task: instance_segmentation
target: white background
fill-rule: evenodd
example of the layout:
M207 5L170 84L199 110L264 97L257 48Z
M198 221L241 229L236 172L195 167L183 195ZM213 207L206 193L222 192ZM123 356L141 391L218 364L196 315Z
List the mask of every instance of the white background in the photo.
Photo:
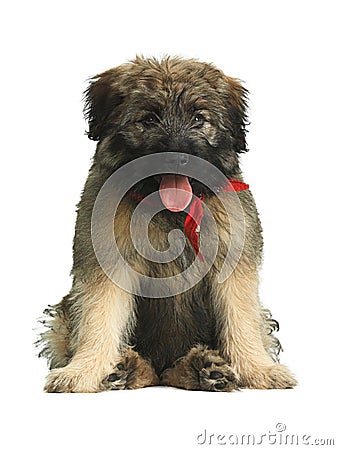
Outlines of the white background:
M274 432L277 423L285 423L287 432L326 438L334 437L336 389L337 245L336 181L337 163L337 17L335 1L189 1L70 1L47 2L32 0L7 2L1 14L1 184L2 228L1 260L3 277L1 298L2 388L1 402L3 411L1 440L6 441L2 448L67 449L79 448L170 449L218 448L217 443L198 445L196 437L206 429L209 434L253 433L260 434ZM285 349L281 359L298 375L299 387L286 391L247 391L232 393L187 392L170 388L148 388L140 391L111 392L100 394L49 395L41 393L47 369L44 361L37 360L32 344L35 337L36 319L47 305L57 303L70 287L71 250L76 208L95 146L84 134L86 125L82 117L81 97L88 77L133 58L136 53L158 56L166 54L193 57L217 64L226 74L243 79L251 93L248 143L251 151L242 158L243 171L256 199L264 227L265 257L261 291L262 300L281 324L279 336Z

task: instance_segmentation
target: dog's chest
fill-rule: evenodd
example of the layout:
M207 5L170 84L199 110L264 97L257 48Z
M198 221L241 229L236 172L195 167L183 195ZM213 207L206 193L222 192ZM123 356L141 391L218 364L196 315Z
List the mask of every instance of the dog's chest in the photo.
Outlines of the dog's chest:
M192 347L197 344L205 344L212 348L216 345L215 320L211 302L211 297L207 283L202 283L191 291L175 297L155 299L136 297L136 315L137 319L136 326L131 342L142 356L151 359L156 370L160 374L165 368L170 367L175 360L185 354Z
M173 272L185 270L191 265L196 255L192 247L186 234L185 225L186 213L175 213L165 210L155 214L152 218L148 215L133 215L128 225L128 235L125 248L121 248L121 252L125 251L126 256L133 255L137 260L139 267L143 267L145 272L151 271L151 276L155 276L159 272L167 272L169 276Z

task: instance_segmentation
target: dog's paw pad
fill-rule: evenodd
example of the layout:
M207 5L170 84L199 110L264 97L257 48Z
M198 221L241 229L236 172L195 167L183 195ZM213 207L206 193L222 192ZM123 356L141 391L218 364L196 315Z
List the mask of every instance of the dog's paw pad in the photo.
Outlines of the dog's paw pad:
M225 389L227 385L228 384L224 382L226 381L221 381L219 382L214 384L214 388L218 391L221 391Z
M218 379L223 378L224 374L218 371L211 371L209 375L209 378L212 379L216 380Z
M200 372L200 382L204 389L211 391L220 391L229 392L233 390L237 389L236 378L230 367L224 364L225 365L217 367L217 370L211 366L211 371L210 368L204 369Z
M115 382L121 378L121 375L120 375L116 373L112 373L108 376L107 381L110 382Z
M229 392L238 389L237 378L232 368L226 364L226 362L218 357L217 358L211 352L209 356L209 361L204 361L204 367L200 370L199 375L199 381L202 389L210 391L218 391Z
M103 389L106 390L116 390L125 389L126 387L127 380L128 376L128 374L124 369L124 365L122 364L118 364L108 376L102 381Z
M112 368L111 372L102 382L102 390L114 390L135 389L158 384L159 380L150 362L144 359L137 353L130 349L122 355L122 359Z
M223 381L221 381L216 383L215 383L213 387L214 387L215 390L224 390L227 386L227 382Z

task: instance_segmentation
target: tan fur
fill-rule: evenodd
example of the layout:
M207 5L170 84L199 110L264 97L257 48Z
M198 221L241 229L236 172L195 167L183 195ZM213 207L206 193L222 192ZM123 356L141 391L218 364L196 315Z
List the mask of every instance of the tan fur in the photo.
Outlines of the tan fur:
M48 342L48 345L40 352L40 356L46 356L49 360L49 367L54 368L63 367L67 365L69 361L69 341L70 335L68 327L69 321L66 312L59 309L52 312L47 309L46 308L45 313L52 317L52 321L41 320L42 324L47 326L48 330L42 333L37 344L44 342ZM71 296L67 295L62 301L69 300Z
M101 279L95 284L82 286L81 304L73 306L80 314L81 319L78 324L78 328L72 337L71 346L74 350L74 355L68 365L64 367L53 369L47 378L45 389L48 392L56 392L60 389L64 392L96 392L101 382L111 371L119 359L119 351L122 343L128 334L128 329L133 321L133 301L130 295L119 288L107 278Z
M215 286L216 296L216 306L220 323L220 353L228 358L231 366L240 376L240 385L251 388L265 389L270 388L282 388L295 386L296 382L290 372L285 366L276 364L268 353L264 344L261 308L258 296L258 278L257 269L243 257L231 276L224 283Z

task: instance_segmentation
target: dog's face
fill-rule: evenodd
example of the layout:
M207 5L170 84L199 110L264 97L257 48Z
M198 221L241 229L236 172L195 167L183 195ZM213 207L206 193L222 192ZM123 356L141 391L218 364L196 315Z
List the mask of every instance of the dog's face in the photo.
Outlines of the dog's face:
M238 173L238 154L246 151L245 132L245 123L246 91L237 80L226 76L220 71L211 65L191 60L168 58L161 61L137 58L132 62L110 70L94 78L86 92L86 104L85 111L89 124L88 138L100 141L96 156L97 162L113 170L138 157L161 152L176 152L192 154L208 161L221 170L225 175L230 177ZM160 179L148 180L148 184L160 184Z

